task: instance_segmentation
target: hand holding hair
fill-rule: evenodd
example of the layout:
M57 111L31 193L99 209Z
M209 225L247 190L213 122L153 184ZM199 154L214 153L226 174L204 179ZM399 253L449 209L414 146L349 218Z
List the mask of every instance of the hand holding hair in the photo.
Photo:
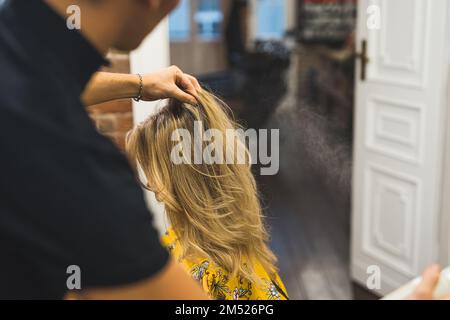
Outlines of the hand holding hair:
M169 98L173 98L185 103L197 105L197 100L198 92L202 90L196 78L188 74L183 73L177 66L172 66L168 68L156 73L145 75L143 77L143 89L142 100L147 101L152 101Z
M92 78L82 95L82 101L86 106L90 106L119 99L137 98L144 101L154 101L162 99L173 98L185 103L196 105L198 94L201 88L196 78L188 74L183 73L178 67L173 66L157 72L143 75L110 73L106 72L97 72Z

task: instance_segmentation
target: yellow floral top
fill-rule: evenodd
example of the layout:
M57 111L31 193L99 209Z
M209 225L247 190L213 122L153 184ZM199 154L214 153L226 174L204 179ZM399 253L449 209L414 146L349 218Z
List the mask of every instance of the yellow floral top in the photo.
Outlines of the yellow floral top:
M162 239L163 245L167 248L173 257L183 264L183 265L196 281L200 282L204 290L209 294L212 299L221 300L287 300L288 298L285 287L278 274L275 279L271 279L268 274L260 264L256 262L255 269L257 274L261 279L260 283L253 283L241 277L231 278L223 269L216 265L212 261L199 257L188 262L186 259L180 260L181 250L180 244L173 230L170 227Z

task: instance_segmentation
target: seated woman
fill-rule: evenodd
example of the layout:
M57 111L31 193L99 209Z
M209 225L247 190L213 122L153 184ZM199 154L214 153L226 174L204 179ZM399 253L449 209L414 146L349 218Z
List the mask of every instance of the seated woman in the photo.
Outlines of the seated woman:
M201 139L197 132L199 125L205 130L214 129L225 137L227 131L239 129L228 113L225 103L203 90L199 94L197 107L173 100L165 107L129 133L127 139L127 152L131 160L139 164L148 181L145 187L156 194L157 199L163 203L171 226L162 240L173 256L178 259L213 299L258 300L283 300L288 299L285 287L277 273L276 258L267 245L268 234L264 225L255 180L251 172L248 150L237 134L227 143L219 143L218 139ZM229 157L224 161L212 161L205 155L212 144L216 151ZM236 160L240 152L245 152L245 164ZM194 152L200 152L203 157L202 161L194 160ZM187 138L183 133L188 132L193 140ZM230 162L230 149L232 153Z

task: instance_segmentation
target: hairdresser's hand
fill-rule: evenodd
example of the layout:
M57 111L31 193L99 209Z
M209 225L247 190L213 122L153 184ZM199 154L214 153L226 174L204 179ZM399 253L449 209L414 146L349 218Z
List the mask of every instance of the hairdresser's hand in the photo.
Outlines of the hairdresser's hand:
M190 75L183 73L177 66L173 66L159 72L146 75L143 76L143 87L144 85L142 101L152 101L169 98L174 98L186 103L195 104L197 103L196 97L198 92L201 88L196 78Z
M421 283L417 287L408 299L412 300L433 300L433 294L438 284L440 278L441 268L437 265L432 265L425 270L423 274L423 279ZM450 296L446 296L441 300L450 300Z

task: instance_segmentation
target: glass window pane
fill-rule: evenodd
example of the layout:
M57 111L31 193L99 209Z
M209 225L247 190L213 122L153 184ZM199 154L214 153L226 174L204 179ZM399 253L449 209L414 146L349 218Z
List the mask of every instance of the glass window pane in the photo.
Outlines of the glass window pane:
M257 28L258 32L257 36L264 39L269 38L279 38L283 37L285 30L285 15L284 0L257 0Z
M170 16L169 20L170 40L178 41L183 40L188 40L190 37L190 0L182 0L179 5Z
M220 38L221 34L223 15L221 7L221 0L198 0L198 5L197 12L195 16L195 20L197 24L198 36L205 40L211 39L215 39Z

